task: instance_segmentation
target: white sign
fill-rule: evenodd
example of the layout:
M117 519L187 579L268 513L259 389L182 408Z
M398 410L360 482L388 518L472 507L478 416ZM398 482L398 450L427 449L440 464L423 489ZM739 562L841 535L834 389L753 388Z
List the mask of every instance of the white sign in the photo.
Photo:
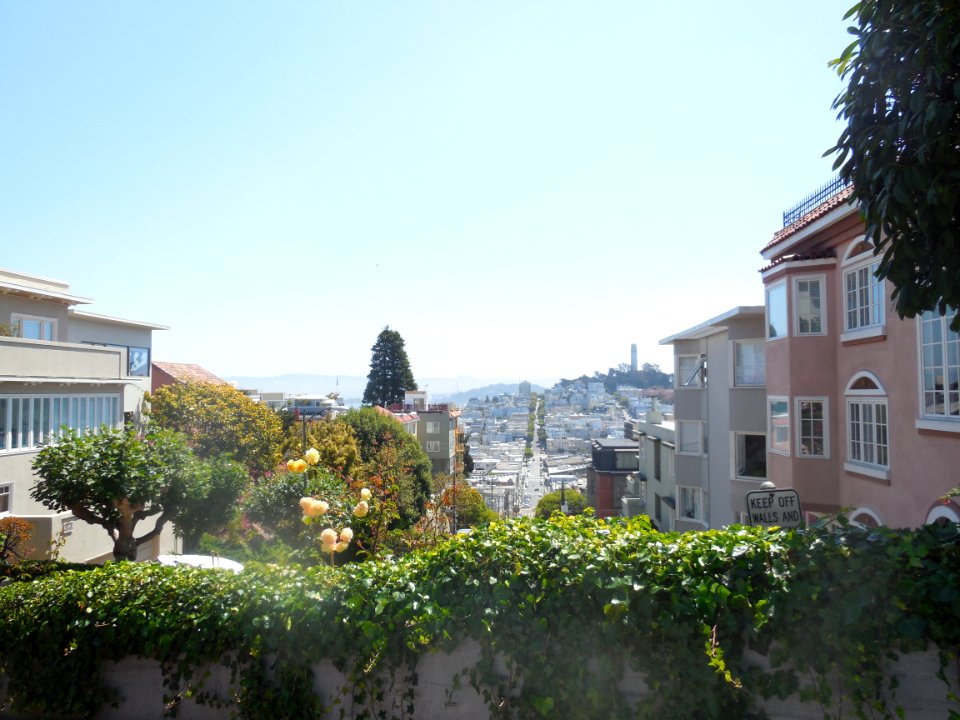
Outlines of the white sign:
M751 525L765 527L775 526L791 529L802 527L803 523L803 515L799 495L795 489L771 489L767 490L750 491L746 495L746 503Z

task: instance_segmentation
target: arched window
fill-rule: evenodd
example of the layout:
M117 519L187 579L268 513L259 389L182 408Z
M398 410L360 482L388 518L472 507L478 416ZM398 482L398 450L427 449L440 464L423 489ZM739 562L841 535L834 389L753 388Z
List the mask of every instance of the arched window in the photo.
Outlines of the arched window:
M926 524L933 524L942 525L948 523L960 523L960 512L955 504L949 502L947 503L939 503L933 506L929 511L926 518Z
M876 528L884 524L879 515L871 509L866 507L859 507L850 514L851 521L867 528Z
M887 393L876 376L868 372L860 372L851 378L845 391L847 415L847 445L849 470L858 471L866 470L865 474L876 475L869 469L877 469L885 472L889 465Z

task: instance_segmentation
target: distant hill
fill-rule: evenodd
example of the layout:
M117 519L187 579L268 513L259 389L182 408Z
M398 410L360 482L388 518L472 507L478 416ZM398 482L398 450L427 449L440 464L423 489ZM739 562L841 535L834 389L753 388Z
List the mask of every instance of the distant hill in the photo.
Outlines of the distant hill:
M514 395L518 393L518 383L498 383L476 388L458 393L431 395L431 399L441 402L451 403L463 406L472 398L478 398L483 399L503 394ZM544 391L544 387L536 384L531 384L531 391L541 393Z
M310 394L323 395L338 391L348 404L359 405L367 383L367 377L308 374L286 374L275 376L258 377L248 376L234 376L224 378L242 389L253 389L263 392L285 392L289 394ZM485 397L503 393L516 394L518 390L518 382L505 383L499 378L479 378L462 376L453 378L430 378L418 379L419 388L427 390L432 401L465 404L470 397ZM543 388L539 385L532 385L533 391L542 392Z

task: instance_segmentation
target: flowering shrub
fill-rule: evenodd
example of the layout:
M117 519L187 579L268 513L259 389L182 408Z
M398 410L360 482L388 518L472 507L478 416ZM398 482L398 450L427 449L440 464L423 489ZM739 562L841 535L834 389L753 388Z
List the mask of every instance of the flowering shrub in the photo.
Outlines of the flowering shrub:
M302 513L302 523L308 527L319 526L323 528L319 534L320 549L328 559L330 565L334 567L336 554L346 552L354 538L354 530L347 524L354 518L363 522L364 529L369 529L370 521L363 521L371 512L372 492L364 486L358 491L359 501L354 504L349 493L336 495L328 500L307 496L301 497L299 503ZM290 459L287 464L288 471L295 473L316 473L321 454L314 448L309 448L302 459Z

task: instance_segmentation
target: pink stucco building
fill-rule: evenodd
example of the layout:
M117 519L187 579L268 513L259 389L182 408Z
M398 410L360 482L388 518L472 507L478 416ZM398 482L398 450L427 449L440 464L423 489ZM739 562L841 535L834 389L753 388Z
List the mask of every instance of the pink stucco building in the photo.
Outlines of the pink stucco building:
M767 477L779 487L797 489L808 515L843 511L863 525L916 526L941 519L960 521L960 506L943 496L960 482L960 338L948 328L951 319L931 312L914 319L898 319L890 300L892 286L873 277L879 259L864 236L864 227L847 187L814 204L777 233L761 253L768 265L761 270L766 294L766 405L768 444Z

